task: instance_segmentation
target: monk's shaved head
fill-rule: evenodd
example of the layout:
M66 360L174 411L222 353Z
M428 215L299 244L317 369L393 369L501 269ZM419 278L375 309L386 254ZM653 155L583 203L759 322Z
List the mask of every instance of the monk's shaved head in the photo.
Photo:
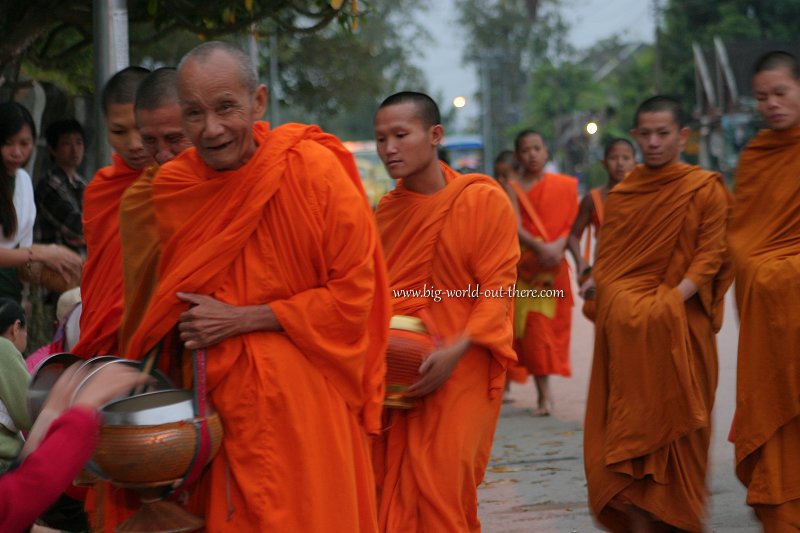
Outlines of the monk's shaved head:
M135 109L138 110L144 109L151 110L170 105L179 103L177 83L177 70L172 67L165 67L154 70L140 84L136 93L135 102Z
M639 122L639 118L642 113L650 113L667 112L671 113L675 122L679 128L685 127L685 117L680 103L676 99L669 96L661 95L656 95L646 100L640 104L635 113L633 127L637 129Z
M546 145L544 140L544 136L538 131L534 129L529 128L521 131L515 136L514 145L515 151L520 151L520 145L522 140L529 136L538 136L542 141L542 143Z
M258 86L258 78L256 70L248 54L239 48L231 44L219 41L210 41L197 46L185 55L180 62L178 66L178 71L181 71L188 61L197 61L202 64L218 53L222 53L228 55L235 63L239 72L242 85L250 92L255 91Z
M800 80L800 65L797 58L789 52L777 50L778 51L771 51L761 56L754 65L753 70L753 76L765 71L776 70L784 68L791 74L794 79Z
M107 114L109 105L118 104L133 104L135 100L137 90L142 81L147 77L150 71L142 67L135 66L131 66L119 71L111 77L104 87L102 94L102 104L104 113Z
M413 104L417 110L417 115L422 121L425 127L429 127L441 124L441 117L439 109L434 100L429 96L423 93L410 91L402 91L394 94L385 99L380 105L378 110L391 106L408 103Z
M506 164L510 166L514 171L518 172L522 170L521 165L514 152L510 150L504 150L497 155L494 162L495 165L502 164Z

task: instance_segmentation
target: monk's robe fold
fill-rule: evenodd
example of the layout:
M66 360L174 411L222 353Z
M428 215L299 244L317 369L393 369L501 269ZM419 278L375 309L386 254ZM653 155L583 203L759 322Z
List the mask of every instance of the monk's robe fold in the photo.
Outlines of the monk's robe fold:
M375 471L379 489L380 527L383 532L415 532L476 531L480 528L477 512L477 486L483 478L488 461L502 395L505 367L516 360L512 347L512 301L507 289L514 284L519 253L514 212L506 195L493 180L480 174L461 175L442 163L448 186L432 195L419 194L406 189L401 183L380 201L376 215L389 270L390 288L394 290L432 288L442 290L441 301L423 297L394 297L393 314L418 316L425 308L446 345L466 335L473 343L442 387L420 400L415 408L409 411L387 410L386 432L375 444ZM446 295L448 290L478 289L483 293L478 297Z
M256 332L227 339L208 349L208 397L222 417L225 433L221 449L208 470L207 527L209 531L369 532L377 530L375 499L367 432L379 431L385 364L383 358L390 315L385 269L373 220L352 156L336 139L313 126L287 124L271 132L265 122L253 127L258 149L247 163L235 171L215 171L204 165L193 147L162 167L153 182L153 199L163 247L156 291L129 348L128 355L139 358L168 334L188 306L177 299L176 292L207 294L234 306L269 304L283 328L283 332Z
M119 329L123 311L123 288L122 257L119 232L119 207L124 192L140 175L143 171L130 168L118 154L112 156L112 165L99 170L84 191L83 223L87 252L81 283L82 311L80 322L80 340L73 348L73 353L87 358L102 355L119 355Z
M784 512L768 506L782 506L796 527L800 524L800 366L797 355L800 351L800 186L800 128L783 131L762 130L741 154L737 174L734 206L729 227L729 240L736 272L736 296L740 319L737 380L737 396L734 438L738 478L748 487L747 502L755 507L767 531L783 531L769 527L762 514Z
M543 302L528 298L518 298L516 304L517 321L524 321L524 336L517 335L514 345L520 361L530 373L536 376L555 374L565 376L571 376L569 353L573 300L567 259L561 261L560 269L552 284L553 289L563 291L564 297L555 298L553 316L534 310L541 308ZM535 237L550 241L568 237L578 211L577 180L569 176L546 172L541 180L532 186L527 192L527 197L541 220L547 233L547 239L521 206L520 211L524 228ZM517 289L532 288L519 279Z
M124 357L129 342L141 321L156 285L160 253L159 234L152 199L152 181L158 169L158 164L145 169L141 176L124 192L120 206L120 234L123 269L124 308L120 328L120 351Z
M616 509L621 504L632 504L652 514L656 519L688 531L701 531L706 493L705 478L710 431L710 417L717 381L716 333L721 325L723 296L732 279L724 241L729 195L719 175L678 162L656 171L640 166L609 193L593 276L596 282L596 336L585 423L584 456L591 511L604 526L614 531L628 531L630 526ZM698 293L684 303L676 285L685 277L699 286Z

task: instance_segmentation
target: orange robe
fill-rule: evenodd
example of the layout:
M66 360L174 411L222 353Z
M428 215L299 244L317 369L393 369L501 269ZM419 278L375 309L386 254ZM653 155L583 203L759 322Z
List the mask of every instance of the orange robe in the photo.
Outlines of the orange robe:
M514 345L520 361L530 373L536 376L555 374L565 376L571 376L569 354L572 310L573 302L568 264L565 257L551 288L564 291L564 298L555 298L555 315L551 318L540 312L528 312L525 321L525 335L516 339ZM559 174L545 173L542 179L527 191L527 197L543 223L550 241L568 237L578 210L577 179ZM522 207L520 211L524 228L535 237L543 238L542 234Z
M115 153L112 158L112 165L99 170L86 188L84 195L83 220L84 233L87 249L87 259L83 269L81 284L82 310L80 322L80 340L73 348L73 353L87 358L103 355L119 355L118 335L123 309L123 282L121 249L119 233L119 207L124 191L138 178L142 171L131 168Z
M379 432L385 365L383 358L390 312L385 270L374 222L352 157L339 141L315 127L289 123L271 132L265 122L253 127L258 149L252 158L238 170L221 172L207 168L193 147L162 167L153 182L153 199L163 248L159 280L149 307L129 347L129 356L140 357L171 332L188 305L177 300L176 292L208 294L231 305L269 304L284 332L260 331L229 338L208 349L207 368L209 399L222 418L225 434L220 451L204 474L209 488L205 514L208 531L376 532L377 516L368 434Z
M160 255L159 236L152 199L152 181L158 169L158 165L153 165L144 171L139 178L124 193L120 207L120 232L123 268L124 307L120 330L120 346L123 356L132 337L142 319L156 285Z
M506 291L515 281L519 250L514 212L504 192L488 177L475 174L462 176L442 163L448 186L432 195L423 195L407 190L402 183L379 202L376 215L389 270L391 290L434 288L444 290L479 289L484 295L476 297L448 297L444 292L440 301L423 297L394 297L393 314L418 316L425 307L445 345L464 335L474 343L458 363L443 387L421 399L412 411L387 410L386 430L374 448L382 533L479 531L480 525L477 513L477 485L482 481L488 461L501 401L506 366L516 360L512 347L512 300ZM505 295L482 292L506 288Z
M729 227L729 240L736 272L736 296L740 317L740 329L737 380L737 397L734 438L737 476L748 487L747 503L753 506L766 532L800 531L800 358L800 306L800 214L800 128L784 131L765 130L759 133L741 154L737 174L735 203Z
M724 240L729 195L719 175L680 162L656 171L639 166L610 192L593 275L596 282L596 335L585 422L584 455L590 505L595 518L612 531L630 531L625 518L616 508L627 503L649 512L657 520L688 531L702 531L706 493L705 480L710 434L710 417L717 381L716 333L721 325L723 298L732 278ZM676 287L684 277L692 280L700 290L685 302Z

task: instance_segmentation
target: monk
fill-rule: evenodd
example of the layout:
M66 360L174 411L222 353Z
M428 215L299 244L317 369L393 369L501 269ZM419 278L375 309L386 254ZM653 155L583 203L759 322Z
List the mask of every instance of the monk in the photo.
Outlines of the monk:
M524 170L518 182L511 182L519 207L520 217L519 240L523 249L517 282L517 290L555 291L536 297L521 297L516 299L514 347L520 361L534 377L537 393L537 405L532 414L536 416L549 416L553 406L553 400L549 385L549 375L571 376L569 353L573 299L568 265L564 255L568 237L578 210L577 180L570 176L544 171L550 153L541 134L531 129L519 132L515 140L515 153Z
M444 134L437 105L423 93L400 92L385 99L376 114L374 123L378 153L392 178L398 180L398 186L381 200L375 212L389 271L390 287L394 293L392 313L420 318L441 343L419 367L420 379L410 386L407 397L416 399L416 406L409 410L388 410L384 433L374 447L379 499L379 520L382 533L481 531L477 511L477 487L484 478L502 397L506 366L515 360L512 344L512 287L519 255L513 210L501 188L490 177L478 174L461 175L437 159L437 148ZM402 296L398 291L422 289L426 285L443 291L479 288L480 293L461 297Z
M594 188L583 197L579 205L578 214L572 227L568 241L568 248L574 258L579 276L579 286L588 279L591 272L591 262L592 228L596 239L604 219L604 205L610 190L620 182L635 166L635 151L631 142L623 138L614 138L606 143L603 158L601 162L608 175L608 181L602 186ZM587 229L586 244L583 254L580 250L580 241Z
M757 134L741 154L736 179L735 199L728 237L736 274L736 297L740 318L736 412L733 433L736 455L736 474L747 489L747 503L753 507L766 532L779 533L800 530L800 415L800 375L797 365L800 319L797 303L800 296L797 269L800 259L800 159L800 71L797 58L787 52L775 51L762 56L754 65L753 88L759 110L769 128Z
M174 158L192 144L183 131L177 88L177 69L169 67L155 69L144 79L137 90L135 104L136 122L145 148L155 162L124 192L120 208L120 235L121 239L124 282L124 308L120 331L120 345L123 355L139 324L155 287L160 256L158 229L152 204L152 181L159 167Z
M80 340L73 349L74 353L87 358L102 355L119 355L119 330L123 309L123 283L121 250L119 234L119 208L123 193L153 161L143 145L134 114L134 99L138 85L150 71L140 67L127 67L114 75L103 88L102 101L106 122L108 140L114 151L112 165L99 170L86 188L84 194L83 222L87 253L81 284L81 294L83 305L80 323Z
M723 297L732 280L725 242L725 229L730 195L719 175L679 161L688 135L678 101L657 95L639 105L632 132L645 161L609 192L593 276L596 291L595 342L584 430L584 457L591 512L602 526L616 532L702 531L707 491L705 481L711 431L710 418L717 381L717 356L715 334L721 326Z
M152 195L161 249L161 263L155 291L126 354L139 359L177 332L186 350L205 350L208 399L222 418L225 434L221 447L204 474L208 491L204 510L207 531L377 532L377 513L368 436L379 432L383 396L384 352L390 314L386 275L376 229L352 156L337 139L316 127L290 123L274 130L259 120L266 108L267 88L259 84L250 57L230 44L208 41L189 52L178 67L178 90L183 128L193 146L159 169L152 183ZM182 357L182 353L162 352L159 364Z

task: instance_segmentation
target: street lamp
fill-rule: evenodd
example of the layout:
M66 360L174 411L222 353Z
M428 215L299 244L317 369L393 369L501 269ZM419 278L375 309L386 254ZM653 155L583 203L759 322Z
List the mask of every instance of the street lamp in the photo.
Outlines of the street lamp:
M464 108L467 103L467 99L463 96L458 96L453 99L453 106L456 108Z
M590 135L592 135L596 134L598 130L598 124L592 121L588 123L587 123L585 128L587 133Z

